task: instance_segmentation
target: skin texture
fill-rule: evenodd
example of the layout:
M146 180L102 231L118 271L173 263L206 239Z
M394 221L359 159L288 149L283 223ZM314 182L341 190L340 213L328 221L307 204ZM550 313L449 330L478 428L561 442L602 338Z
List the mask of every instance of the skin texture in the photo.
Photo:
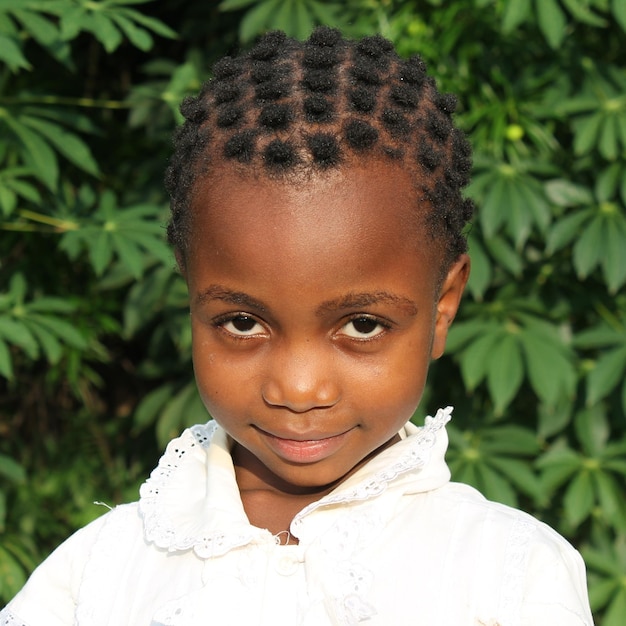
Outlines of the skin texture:
M294 183L240 175L234 167L222 166L218 175L198 182L194 196L191 236L182 265L190 292L194 369L200 393L207 409L235 441L233 454L244 507L252 523L276 533L287 528L300 508L326 494L378 452L397 440L397 432L414 413L423 391L430 360L442 355L449 326L455 316L469 272L469 260L464 254L442 275L440 251L420 223L423 207L416 206L414 187L407 172L390 164L374 162L364 166L351 166Z

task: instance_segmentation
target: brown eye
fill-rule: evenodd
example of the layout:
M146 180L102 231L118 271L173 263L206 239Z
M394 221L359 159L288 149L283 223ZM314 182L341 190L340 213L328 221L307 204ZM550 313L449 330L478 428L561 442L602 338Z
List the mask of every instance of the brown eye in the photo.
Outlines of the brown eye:
M341 333L351 338L364 339L375 337L383 333L388 327L388 325L386 325L376 318L370 316L362 315L354 318L344 325Z
M238 314L227 319L221 322L222 328L231 334L237 336L252 336L264 333L263 328L253 317L243 314Z
M358 318L354 320L353 319L352 324L353 328L360 334L371 334L379 325L377 321L373 319L367 318Z

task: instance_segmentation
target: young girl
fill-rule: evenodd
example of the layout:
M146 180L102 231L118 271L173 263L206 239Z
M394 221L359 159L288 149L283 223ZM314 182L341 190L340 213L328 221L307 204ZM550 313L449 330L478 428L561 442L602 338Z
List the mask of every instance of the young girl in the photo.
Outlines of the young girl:
M242 57L221 59L199 96L182 104L186 122L178 134L167 180L173 201L169 235L189 288L195 374L202 399L214 420L191 428L171 443L134 504L119 506L71 537L42 564L18 596L0 613L1 625L50 626L348 625L503 626L591 626L582 559L567 542L548 527L525 514L487 501L469 486L452 483L444 459L451 408L441 410L420 428L408 422L420 401L430 360L440 358L470 270L463 230L473 210L460 194L470 172L470 148L451 120L456 100L438 92L419 57L402 61L383 37L346 42L337 31L321 28L302 44L275 31Z

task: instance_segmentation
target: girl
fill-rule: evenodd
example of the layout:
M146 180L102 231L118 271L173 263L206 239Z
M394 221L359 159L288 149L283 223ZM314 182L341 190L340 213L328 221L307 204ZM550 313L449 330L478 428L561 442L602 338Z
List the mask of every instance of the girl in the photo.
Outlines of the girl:
M452 483L444 458L449 407L418 428L408 422L420 401L430 360L440 357L470 271L463 231L473 208L461 195L470 171L470 148L451 120L456 100L438 92L419 57L402 61L383 37L346 42L336 30L321 28L302 44L275 31L244 56L220 60L199 96L182 104L186 122L176 136L176 150L166 178L173 202L169 235L189 288L195 374L200 394L214 421L191 428L169 444L156 470L142 488L139 502L118 507L74 535L52 554L0 616L0 624L38 626L346 625L591 626L582 559L569 544L547 526L516 510L489 502L470 487Z

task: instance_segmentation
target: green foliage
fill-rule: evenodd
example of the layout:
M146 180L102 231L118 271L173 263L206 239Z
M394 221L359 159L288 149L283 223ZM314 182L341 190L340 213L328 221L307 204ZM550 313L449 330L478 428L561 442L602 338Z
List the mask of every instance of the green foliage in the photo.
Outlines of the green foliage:
M551 524L581 549L588 565L591 603L598 626L621 626L626 606L626 507L623 496L626 471L626 68L623 55L626 3L621 0L288 0L224 0L220 3L126 0L0 0L0 447L0 602L10 599L34 567L62 538L100 513L93 501L117 502L132 499L166 441L186 425L207 419L193 383L186 289L164 240L167 203L161 181L172 131L179 122L178 102L199 88L213 61L273 27L304 38L317 23L336 25L353 37L378 32L394 40L402 55L421 53L443 88L459 94L459 119L475 147L474 178L468 192L479 207L469 238L473 267L466 301L449 335L448 356L434 366L421 413L452 402L456 407L449 458L454 478L474 484L490 498L522 507Z

